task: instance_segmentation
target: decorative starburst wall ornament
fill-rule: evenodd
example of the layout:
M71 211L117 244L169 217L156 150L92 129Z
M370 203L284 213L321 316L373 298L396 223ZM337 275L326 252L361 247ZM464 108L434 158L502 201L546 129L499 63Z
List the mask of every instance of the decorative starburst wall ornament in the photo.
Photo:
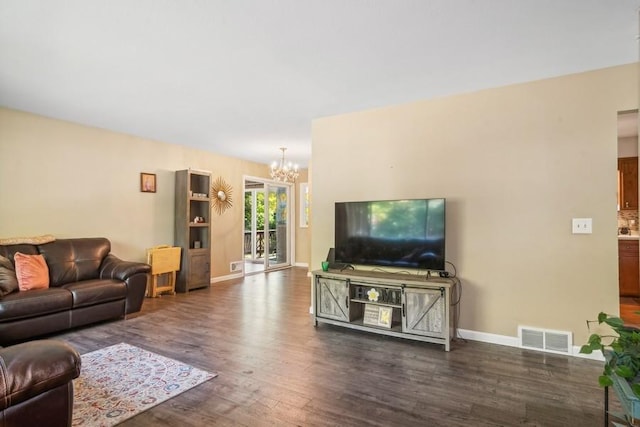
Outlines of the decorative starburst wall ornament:
M232 207L232 187L227 183L226 183L222 177L218 177L212 185L211 188L211 208L213 209L220 215L228 208Z

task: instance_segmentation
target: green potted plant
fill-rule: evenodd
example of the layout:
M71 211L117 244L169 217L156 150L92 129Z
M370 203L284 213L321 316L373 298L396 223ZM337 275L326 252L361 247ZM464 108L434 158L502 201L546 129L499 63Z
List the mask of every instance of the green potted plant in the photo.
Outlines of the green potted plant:
M597 322L600 325L604 323L610 327L616 335L603 335L596 333L591 334L587 343L581 347L580 353L590 354L597 350L601 351L605 359L603 372L599 379L600 386L613 388L618 396L627 415L635 419L640 418L640 329L626 326L621 318L600 312ZM589 329L592 323L597 321L586 321Z

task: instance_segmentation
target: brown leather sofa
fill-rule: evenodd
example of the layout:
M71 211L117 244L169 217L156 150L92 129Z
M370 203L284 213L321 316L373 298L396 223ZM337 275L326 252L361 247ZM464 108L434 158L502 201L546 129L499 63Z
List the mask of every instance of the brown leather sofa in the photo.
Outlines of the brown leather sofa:
M37 426L71 426L73 405L73 380L79 376L81 367L81 359L76 350L62 341L50 340L39 340L0 349L0 427Z
M48 266L50 282L48 289L42 289L12 292L0 298L0 346L51 333L110 319L120 318L128 314L138 312L142 305L150 272L150 266L144 263L123 261L110 253L111 247L109 240L105 238L78 238L76 239L59 239L48 243L36 245L28 244L0 245L0 255L13 260L13 256L17 251L26 254L42 254Z

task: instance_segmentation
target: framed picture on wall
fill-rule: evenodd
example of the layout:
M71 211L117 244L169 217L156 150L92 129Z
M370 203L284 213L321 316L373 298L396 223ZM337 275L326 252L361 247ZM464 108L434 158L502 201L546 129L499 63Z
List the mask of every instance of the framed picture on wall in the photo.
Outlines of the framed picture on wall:
M147 192L156 193L156 174L146 173L140 173L140 192Z

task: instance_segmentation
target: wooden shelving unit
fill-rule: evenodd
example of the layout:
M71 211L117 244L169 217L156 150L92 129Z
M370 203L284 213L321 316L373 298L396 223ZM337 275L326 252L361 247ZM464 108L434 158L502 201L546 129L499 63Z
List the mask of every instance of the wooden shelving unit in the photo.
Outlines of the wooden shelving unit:
M175 245L182 247L181 268L176 279L176 292L187 292L193 289L209 287L210 281L211 246L210 238L211 234L210 227L211 214L210 203L211 173L189 169L176 171L175 180L175 227L174 231Z

